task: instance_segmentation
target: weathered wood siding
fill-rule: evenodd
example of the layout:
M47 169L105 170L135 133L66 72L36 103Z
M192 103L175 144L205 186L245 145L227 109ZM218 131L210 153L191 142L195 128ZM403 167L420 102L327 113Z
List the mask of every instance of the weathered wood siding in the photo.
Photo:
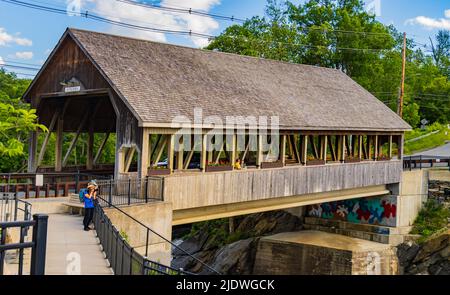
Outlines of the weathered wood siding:
M139 125L138 119L134 115L130 110L125 104L120 97L113 93L112 97L118 112L117 117L116 128L116 132L117 144L119 148L124 147L129 147L136 146L139 152L141 150L142 136L142 129Z
M306 167L302 166L288 167L278 169L256 170L250 170L216 173L176 175L166 177L164 184L164 200L173 203L173 209L176 210L233 203L307 194L340 190L387 184L399 183L401 179L402 165L400 161L387 161L383 162L368 162Z
M107 82L100 74L95 67L84 53L75 43L71 38L66 38L62 43L59 49L49 62L46 69L38 79L34 82L35 86L29 94L27 98L31 98L31 103L32 107L36 107L40 100L40 95L44 93L54 93L63 91L63 87L60 82L68 81L72 78L78 79L86 89L97 89L108 88L109 86Z

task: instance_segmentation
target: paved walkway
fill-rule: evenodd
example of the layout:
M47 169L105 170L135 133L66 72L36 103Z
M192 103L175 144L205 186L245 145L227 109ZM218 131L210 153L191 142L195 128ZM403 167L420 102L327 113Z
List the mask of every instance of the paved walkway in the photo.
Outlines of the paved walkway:
M82 224L83 217L74 215L52 214L49 217L46 262L46 274L53 275L75 274L90 275L111 275L112 271L108 266L107 260L104 257L94 231L84 232Z

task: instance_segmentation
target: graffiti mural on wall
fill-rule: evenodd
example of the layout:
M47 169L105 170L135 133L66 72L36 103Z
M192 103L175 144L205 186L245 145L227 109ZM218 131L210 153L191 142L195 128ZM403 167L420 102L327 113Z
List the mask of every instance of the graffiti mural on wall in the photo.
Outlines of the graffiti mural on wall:
M313 205L308 207L308 216L329 219L345 221L355 223L369 224L389 226L396 226L397 197L393 196L385 196L387 197L353 199Z

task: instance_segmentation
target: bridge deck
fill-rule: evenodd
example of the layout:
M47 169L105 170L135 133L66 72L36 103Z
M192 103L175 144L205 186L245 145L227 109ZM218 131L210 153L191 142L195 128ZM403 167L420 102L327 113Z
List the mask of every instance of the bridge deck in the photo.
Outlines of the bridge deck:
M82 224L82 217L78 216L58 214L53 214L49 216L46 265L46 274L59 274L106 275L111 275L112 273L102 252L94 231L84 232ZM77 264L77 257L79 257L79 264Z

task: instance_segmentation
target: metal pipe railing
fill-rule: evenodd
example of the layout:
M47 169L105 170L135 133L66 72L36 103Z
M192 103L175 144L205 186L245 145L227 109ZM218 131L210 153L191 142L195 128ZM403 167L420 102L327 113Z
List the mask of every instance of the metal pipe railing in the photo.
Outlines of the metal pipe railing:
M212 272L220 275L220 273L193 255L172 242L140 221L135 218L121 209L115 205L109 202L100 196L97 197L103 202L104 202L106 207L112 208L129 218L141 226L146 229L147 233L146 240L146 258L148 255L149 237L150 233L154 234L165 242L170 244L174 248L180 251L194 260ZM105 216L103 209L99 205L96 212L97 212L103 216ZM111 264L117 267L115 259ZM108 224L111 224L110 220ZM151 262L154 263L156 262ZM168 266L163 266L166 267Z
M19 259L18 274L23 275L23 250L27 248L31 248L31 254L30 275L45 275L46 245L47 239L48 215L38 214L33 215L33 220L18 221L4 222L0 222L0 275L3 275L4 271L4 266L5 254L7 250L20 250ZM8 230L12 228L20 228L20 239L19 243L6 244L6 238ZM25 229L31 226L33 227L32 242L25 242Z

